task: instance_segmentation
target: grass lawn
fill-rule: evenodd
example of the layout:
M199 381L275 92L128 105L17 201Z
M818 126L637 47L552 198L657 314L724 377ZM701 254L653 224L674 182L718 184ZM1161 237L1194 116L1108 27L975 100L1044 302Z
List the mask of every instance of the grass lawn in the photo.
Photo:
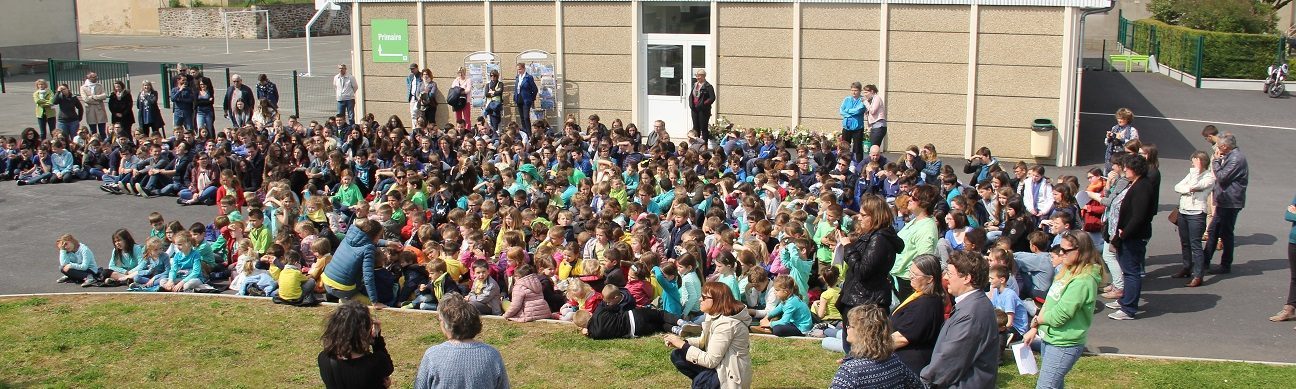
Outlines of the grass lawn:
M280 306L263 301L162 294L0 298L0 358L0 387L240 387L320 387L315 361L323 318L331 307L299 308ZM668 350L657 338L593 341L581 337L572 327L540 323L520 324L487 319L481 339L501 350L514 386L544 388L582 386L671 388L689 385L669 363ZM1283 387L1296 381L1296 368L1250 364L1162 361L1085 357L1067 379L1072 387ZM756 387L827 387L836 368L837 355L820 349L818 343L754 337L752 347ZM397 369L393 379L397 387L409 387L424 349L443 340L434 315L385 311L378 313ZM1014 365L1000 369L1000 387L1033 388L1034 377L1017 375Z

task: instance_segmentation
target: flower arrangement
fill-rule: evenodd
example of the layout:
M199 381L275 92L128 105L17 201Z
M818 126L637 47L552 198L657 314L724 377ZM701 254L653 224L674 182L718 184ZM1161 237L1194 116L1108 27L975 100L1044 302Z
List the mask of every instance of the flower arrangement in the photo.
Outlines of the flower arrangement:
M758 137L762 137L768 134L789 147L815 142L821 142L835 137L831 133L810 129L800 125L789 127L760 127L748 128L736 125L723 116L718 116L711 128L712 135L722 139L729 136L740 138L745 136L748 130L753 130Z

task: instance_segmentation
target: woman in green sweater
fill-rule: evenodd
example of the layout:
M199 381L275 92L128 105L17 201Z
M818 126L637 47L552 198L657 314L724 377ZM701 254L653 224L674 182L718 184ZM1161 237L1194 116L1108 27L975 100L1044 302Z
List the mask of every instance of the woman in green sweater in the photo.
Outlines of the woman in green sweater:
M898 236L904 241L903 249L897 256L890 273L895 279L895 296L910 296L914 291L910 283L909 269L915 257L925 254L936 254L936 246L939 239L939 233L936 220L931 217L937 202L942 200L934 187L929 185L919 185L914 190L907 207L912 216L909 222L898 232Z
M1088 234L1077 231L1063 231L1059 245L1061 250L1062 266L1047 294L1044 304L1031 324L1032 329L1025 334L1023 341L1031 345L1038 337L1040 342L1041 367L1036 388L1063 388L1065 376L1078 360L1085 347L1087 333L1092 322L1098 285L1100 281L1102 263Z

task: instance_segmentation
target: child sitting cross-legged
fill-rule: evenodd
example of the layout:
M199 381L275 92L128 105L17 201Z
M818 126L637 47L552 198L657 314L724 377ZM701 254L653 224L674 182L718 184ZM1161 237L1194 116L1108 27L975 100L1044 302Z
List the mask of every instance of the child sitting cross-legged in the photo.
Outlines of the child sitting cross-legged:
M304 306L312 306L319 303L314 294L315 281L301 271L303 261L302 256L297 250L289 250L285 255L283 260L284 266L278 272L277 280L278 288L273 300L277 304Z
M591 315L583 311L578 311L575 316L574 323L581 328L581 333L593 339L606 339L629 338L648 336L658 332L669 332L679 317L650 307L631 308L633 304L623 304L624 300L628 298L622 290L613 285L606 285L603 290L603 300Z
M798 286L792 278L784 274L773 279L774 294L783 301L771 310L766 318L761 321L759 326L751 328L753 332L773 334L780 337L793 336L802 336L812 329L812 317L808 307L798 294Z
M539 274L535 273L535 268L529 264L523 264L516 269L514 275L516 279L512 287L510 305L503 317L513 321L526 322L549 318L551 314L549 307L544 298Z
M409 305L404 308L409 308L427 310L436 310L437 302L445 295L459 292L458 284L453 280L449 279L445 261L440 258L429 258L426 263L426 267L429 277L427 282L419 286L417 294ZM412 254L409 252L402 252L401 255L408 254Z

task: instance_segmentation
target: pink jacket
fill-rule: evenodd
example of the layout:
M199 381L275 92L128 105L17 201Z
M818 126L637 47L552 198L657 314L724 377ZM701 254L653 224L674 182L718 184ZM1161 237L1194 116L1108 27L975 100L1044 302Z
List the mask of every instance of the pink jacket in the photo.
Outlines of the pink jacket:
M544 298L539 274L532 274L515 281L511 291L511 304L503 316L507 319L520 322L526 322L549 318L551 312Z

